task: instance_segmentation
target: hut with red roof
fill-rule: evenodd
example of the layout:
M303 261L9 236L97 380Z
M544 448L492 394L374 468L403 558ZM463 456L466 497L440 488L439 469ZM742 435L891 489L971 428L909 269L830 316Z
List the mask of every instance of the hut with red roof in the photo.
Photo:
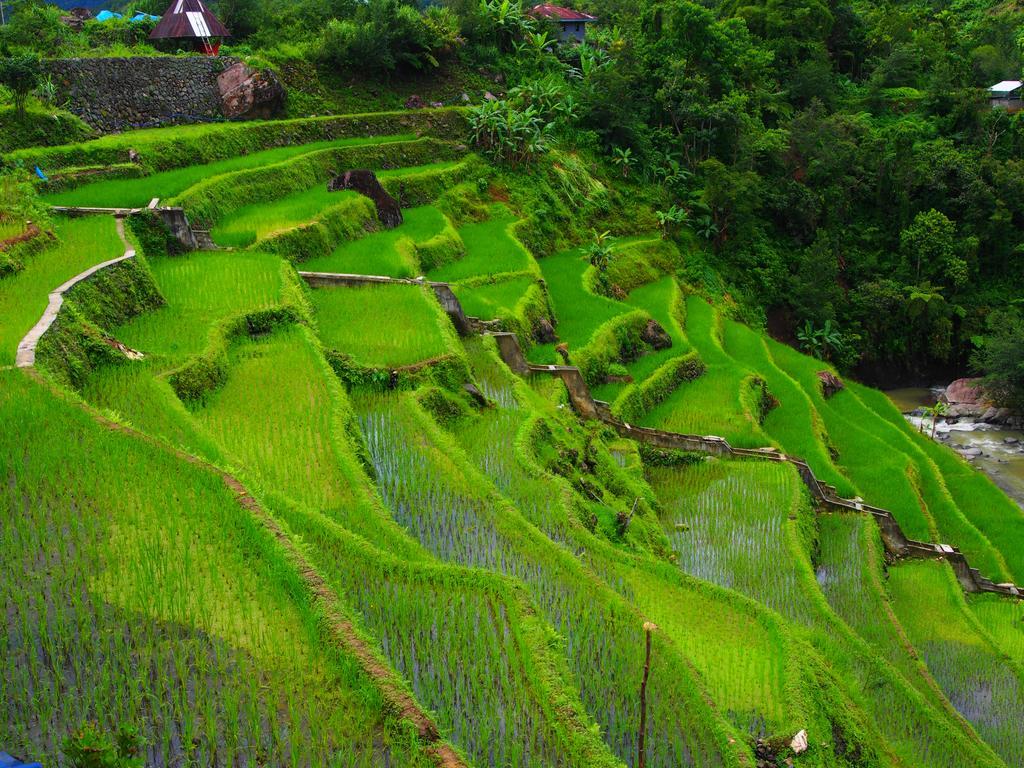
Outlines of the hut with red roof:
M540 4L532 7L528 13L535 18L547 19L555 23L559 29L559 39L563 42L578 43L583 41L585 37L585 25L597 21L597 17L560 6L549 4Z
M197 50L210 55L216 55L219 50L220 39L231 36L229 31L205 5L202 0L174 0L150 35L149 40L161 40L165 39L190 41Z

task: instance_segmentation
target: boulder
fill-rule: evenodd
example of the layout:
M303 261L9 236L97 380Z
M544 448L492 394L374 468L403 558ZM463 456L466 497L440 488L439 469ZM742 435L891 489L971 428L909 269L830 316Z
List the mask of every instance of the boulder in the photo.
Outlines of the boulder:
M974 378L962 378L954 381L947 387L942 397L948 404L978 404L984 402L984 394L980 386L980 379Z
M233 64L218 75L217 80L224 116L230 119L266 119L274 117L283 110L286 98L286 91L275 73L271 69L255 70L240 61Z
M490 403L486 397L473 383L468 382L463 385L464 392L465 391L478 407L489 407Z
M816 375L821 385L823 395L827 400L846 387L840 378L830 371L823 370L816 373Z
M654 319L648 320L641 334L641 339L655 350L660 350L672 347L672 339L660 324L659 325Z
M537 343L543 344L556 343L558 338L554 328L550 321L545 317L540 317L535 324L533 328L533 336Z
M389 229L399 226L403 221L403 216L399 204L382 186L372 170L349 170L328 182L328 191L332 192L344 190L352 190L370 198L375 204L377 210L378 218L385 227Z

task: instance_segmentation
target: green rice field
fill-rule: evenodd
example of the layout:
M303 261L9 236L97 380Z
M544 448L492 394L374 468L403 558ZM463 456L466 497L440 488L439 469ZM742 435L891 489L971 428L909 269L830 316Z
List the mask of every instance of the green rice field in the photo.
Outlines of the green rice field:
M374 367L402 367L451 353L446 327L449 322L437 303L429 287L384 284L353 287L318 288L311 293L321 338L328 348L351 355L363 364Z
M118 237L113 219L106 217L84 217L75 219L59 219L55 227L55 240L38 253L30 258L24 269L0 280L0 358L0 366L13 364L19 342L39 319L48 303L48 294L66 281L96 264L120 257L124 252L124 246Z
M280 147L242 155L201 165L192 165L181 168L159 172L139 178L108 180L86 184L71 190L45 195L44 199L53 206L69 206L125 208L146 206L154 198L168 200L179 195L194 184L222 174L255 168L287 160L320 150L408 140L412 139L411 134L389 137L378 137L363 139L346 139Z
M244 312L268 307L280 300L282 288L282 265L279 258L259 253L229 253L205 252L152 260L152 269L156 284L167 301L167 305L155 311L136 317L117 330L118 337L130 346L146 353L175 358L196 354L206 346L211 327L219 320Z
M427 241L442 231L447 223L444 215L432 205L403 210L403 222L399 227L370 233L360 238L342 243L331 253L302 262L302 269L310 271L378 275L405 278L417 277L418 266L410 245Z
M308 189L287 195L269 203L263 202L241 207L217 222L211 231L211 236L219 246L244 247L266 237L295 227L313 220L330 208L357 194L349 191L329 192L325 183ZM432 164L378 172L380 179L397 178L407 174L446 170L457 164L452 162L441 162Z
M466 251L462 258L433 271L428 275L433 281L458 282L467 278L530 271L533 261L529 254L510 232L515 219L503 204L491 205L489 220L483 222L465 225L458 230Z
M711 246L692 233L661 237L648 203L618 210L618 190L603 210L614 233L609 276L616 298L598 295L595 269L585 256L590 221L552 233L548 217L583 209L572 190L609 191L600 168L562 156L535 200L517 170L474 157L461 177L449 161L379 172L406 205L400 227L378 230L354 192L329 193L306 174L308 153L428 136L402 156L416 163L463 153L449 125L435 144L424 112L359 116L325 134L307 122L249 123L250 143L239 124L143 132L43 150L53 167L107 166L138 145L149 177L101 181L47 197L50 204L145 205L151 197L180 198L211 222L218 249L169 255L156 221L130 220L126 229L139 258L69 293L32 369L12 369L16 347L44 310L49 292L69 278L124 251L113 217L55 218L53 238L0 275L0 598L0 750L56 768L86 768L70 756L83 728L139 744L137 765L318 768L1000 768L1024 768L1024 601L992 593L967 594L948 563L891 551L871 515L815 502L796 466L776 456L674 450L666 437L627 429L621 421L800 457L841 496L889 509L908 538L957 546L986 579L1024 582L1024 514L989 480L939 442L917 432L882 394L844 375L844 389L826 398L818 374L835 369L741 321L737 303L687 279ZM554 344L534 345L544 317L601 404L598 419L582 419L558 371L514 372L499 354L502 330L518 333L531 361L562 362ZM466 315L490 322L460 336L428 281L449 282ZM297 273L301 270L399 278L313 288ZM672 345L655 351L650 322L662 328ZM212 145L190 162L182 152L200 139Z

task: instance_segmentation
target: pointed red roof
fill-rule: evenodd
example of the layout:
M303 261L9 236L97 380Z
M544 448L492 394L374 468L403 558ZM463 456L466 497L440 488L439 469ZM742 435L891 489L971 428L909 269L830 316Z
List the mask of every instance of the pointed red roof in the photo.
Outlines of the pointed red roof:
M148 39L187 38L204 39L214 37L230 37L230 32L206 7L202 0L174 0L150 35Z
M539 4L530 9L529 14L536 17L541 17L555 19L559 21L570 22L590 22L597 21L597 18L591 15L563 7L550 4Z

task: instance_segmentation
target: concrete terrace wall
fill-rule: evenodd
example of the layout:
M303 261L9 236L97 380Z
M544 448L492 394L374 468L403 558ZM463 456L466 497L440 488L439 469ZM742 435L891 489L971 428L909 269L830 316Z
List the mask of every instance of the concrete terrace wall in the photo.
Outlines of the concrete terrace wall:
M185 57L156 56L152 57L54 59L43 63L57 90L57 101L68 101L68 109L89 125L102 131L114 131L180 122L223 118L223 104L217 77L237 60L226 57L189 56Z
M678 434L650 428L633 426L614 417L607 404L593 398L578 368L573 366L535 365L526 361L515 333L493 333L501 357L513 372L522 375L537 373L559 377L565 384L573 407L582 418L603 421L623 436L658 448L789 463L796 468L816 504L840 511L870 514L877 523L886 551L895 558L916 558L945 559L951 566L965 592L989 592L1012 597L1024 597L1024 589L1008 583L996 584L971 567L965 556L956 548L949 545L916 541L907 537L890 511L838 496L834 487L820 481L804 459L789 456L773 448L751 449L734 448L722 437Z

